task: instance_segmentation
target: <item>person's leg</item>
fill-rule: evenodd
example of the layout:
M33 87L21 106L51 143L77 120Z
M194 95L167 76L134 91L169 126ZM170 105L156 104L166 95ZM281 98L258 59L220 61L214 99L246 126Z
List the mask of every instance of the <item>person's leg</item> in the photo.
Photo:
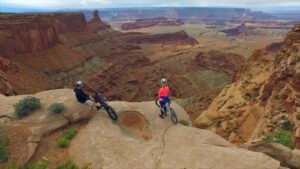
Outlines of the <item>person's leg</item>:
M91 100L86 100L86 102L84 104L91 106L91 111L93 111L94 107L95 106L93 101Z
M168 111L170 104L169 106L170 100L168 96L164 96L166 97L163 97L164 103L165 104L164 109L165 112L164 115L167 116L167 109Z
M164 112L165 110L164 101L160 101L160 107L161 105L160 114L159 116L162 118L164 118Z
M101 104L97 102L97 103L94 104L97 110L99 110L101 108Z

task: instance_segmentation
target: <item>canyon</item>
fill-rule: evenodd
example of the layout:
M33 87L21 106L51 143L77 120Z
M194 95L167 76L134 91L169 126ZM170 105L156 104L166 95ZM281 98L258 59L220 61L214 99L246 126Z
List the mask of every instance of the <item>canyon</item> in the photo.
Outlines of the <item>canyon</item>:
M113 18L110 11L100 11L101 19L98 11L82 13L0 14L0 119L4 117L10 125L4 125L13 143L8 150L11 157L9 162L16 161L21 164L41 159L45 156L50 159L50 168L55 168L56 164L71 156L81 165L89 164L93 168L182 168L232 168L236 166L243 168L264 168L299 167L300 131L299 115L300 81L300 24L291 27L295 22L269 21L263 19L273 19L268 15L243 9L208 9L202 11L191 9L199 17L195 18L183 8L168 10L162 7L156 15L150 10L145 10L142 18L136 18L136 13L130 10L115 11ZM84 88L89 94L97 90L114 102L109 102L117 111L120 116L119 122L112 123L101 110L96 114L88 107L77 103L71 89L77 80L84 80ZM160 86L160 79L166 77L171 88L172 104L178 113L178 117L191 126L175 125L158 118L158 109L153 102ZM277 148L289 153L287 160L267 152L270 145L263 140L284 126L288 126L286 130L291 136L293 143L292 149L276 145L270 148L271 153ZM27 96L33 96L42 100L42 107L24 119L15 118L13 105ZM74 126L80 131L70 147L62 151L53 145L52 141L57 139L67 126ZM62 102L69 108L62 114L50 114L46 108L53 102ZM201 163L194 158L183 158L180 153L201 157ZM108 24L116 21L122 25L120 30ZM223 157L219 164L206 162ZM266 145L267 153L259 148L261 142ZM13 154L16 148L20 148L20 155ZM201 22L200 27L187 22ZM203 155L204 151L210 153L210 157ZM171 157L176 159L174 163L169 162ZM46 146L52 146L53 150L48 150ZM260 43L258 38L267 39ZM128 157L136 160L128 162ZM249 50L250 56L243 50ZM92 144L86 143L86 137ZM145 150L142 155L137 152ZM286 35L286 29L291 29ZM19 132L20 127L25 131ZM25 141L20 144L17 140ZM123 146L130 152L124 151ZM106 22L103 18L111 20Z

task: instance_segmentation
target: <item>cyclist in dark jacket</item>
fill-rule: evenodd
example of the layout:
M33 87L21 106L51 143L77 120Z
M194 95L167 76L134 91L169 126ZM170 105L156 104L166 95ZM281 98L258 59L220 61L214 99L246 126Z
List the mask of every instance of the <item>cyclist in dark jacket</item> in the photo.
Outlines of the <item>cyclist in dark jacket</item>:
M87 105L92 106L92 110L93 108L94 107L99 108L99 106L94 103L90 98L82 89L83 81L77 81L75 85L74 91L77 99L79 102Z
M76 97L79 102L84 103L89 99L89 96L86 94L84 92L80 87L75 87L74 90Z

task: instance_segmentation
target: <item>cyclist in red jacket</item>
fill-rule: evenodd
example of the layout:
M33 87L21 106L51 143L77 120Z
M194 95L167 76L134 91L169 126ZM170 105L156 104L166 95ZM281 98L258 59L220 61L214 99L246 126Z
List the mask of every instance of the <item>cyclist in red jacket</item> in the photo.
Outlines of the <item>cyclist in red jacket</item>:
M158 96L159 101L162 108L159 116L162 118L164 118L164 113L165 115L167 114L163 112L167 112L166 111L165 103L166 104L170 102L170 100L169 96L170 90L167 84L167 79L163 78L162 80L161 78L161 83L162 87L159 89Z

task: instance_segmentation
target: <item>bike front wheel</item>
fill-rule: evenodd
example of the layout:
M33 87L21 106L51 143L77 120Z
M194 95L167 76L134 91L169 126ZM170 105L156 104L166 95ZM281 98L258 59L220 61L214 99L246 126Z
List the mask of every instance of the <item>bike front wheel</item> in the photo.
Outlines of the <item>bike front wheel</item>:
M108 106L107 105L106 110L110 118L114 121L116 121L118 118L118 116L116 112L112 107Z
M179 123L178 122L177 116L175 110L172 108L170 108L171 117L170 115L171 121L175 124Z

